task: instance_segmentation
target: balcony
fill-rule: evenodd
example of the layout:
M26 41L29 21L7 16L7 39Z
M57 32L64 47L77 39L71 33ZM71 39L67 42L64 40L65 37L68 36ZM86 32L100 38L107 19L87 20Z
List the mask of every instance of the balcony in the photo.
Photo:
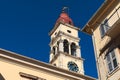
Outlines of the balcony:
M101 32L102 41L101 44L101 48L100 49L101 53L105 51L114 41L114 40L118 40L116 39L120 38L120 6L119 8L115 10L107 20L105 20L103 24L101 24L102 29ZM118 41L117 45L119 43Z
M109 28L106 32L106 35L110 37L112 38L110 39L113 39L120 35L120 7L117 9L116 10L108 19L107 23L109 24Z
M120 36L120 17L118 21L115 21L117 22L113 25L114 26L110 28L106 33L106 35L110 36L112 39L116 38L119 34Z

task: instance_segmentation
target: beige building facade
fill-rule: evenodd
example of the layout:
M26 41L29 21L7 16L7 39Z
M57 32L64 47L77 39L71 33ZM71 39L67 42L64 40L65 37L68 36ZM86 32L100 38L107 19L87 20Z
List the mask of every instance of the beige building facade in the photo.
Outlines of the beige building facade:
M94 49L96 60L98 72L99 80L120 80L120 0L105 0L105 2L103 4L94 15L88 22L85 26L82 31L83 31L88 34L91 35L92 35Z
M81 57L81 55L79 43L80 39L79 40L78 34L79 28L78 28L74 26L72 21L66 12L63 11L57 21L54 28L52 29L50 33L49 33L51 38L50 47L51 48L50 55L50 64L45 63L40 61L23 56L16 53L12 52L2 49L0 49L0 80L94 80L96 79L89 76L84 75L83 60Z
M9 51L3 50L5 49L0 49L0 65L1 63L0 68L0 80L95 80L94 78L84 75L80 74L70 71L60 68L53 66L50 64L49 64L35 60L36 59L33 59L20 55L17 54Z

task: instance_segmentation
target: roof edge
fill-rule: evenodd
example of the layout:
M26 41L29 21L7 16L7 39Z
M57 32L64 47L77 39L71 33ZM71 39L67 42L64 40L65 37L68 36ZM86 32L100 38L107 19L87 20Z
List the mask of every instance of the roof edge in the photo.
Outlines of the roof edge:
M109 6L112 6L110 5L116 1L117 2L119 0L111 0L113 1L109 0L105 0L103 3L93 15L85 25L82 29L81 31L82 31L90 35L92 35L92 31L89 29L94 29L95 27L94 28L92 27L96 24L97 20L104 14L100 14L102 11L102 13L106 11Z
M60 74L64 76L74 78L75 80L75 78L79 79L80 78L92 80L97 80L95 78L85 75L80 74L73 72L60 68L54 66L50 64L45 63L31 58L23 56L19 54L17 54L13 52L0 48L0 58L3 58L18 62L19 63L21 63L30 66L28 67L32 66L30 67L35 67L41 69L46 70L53 73Z

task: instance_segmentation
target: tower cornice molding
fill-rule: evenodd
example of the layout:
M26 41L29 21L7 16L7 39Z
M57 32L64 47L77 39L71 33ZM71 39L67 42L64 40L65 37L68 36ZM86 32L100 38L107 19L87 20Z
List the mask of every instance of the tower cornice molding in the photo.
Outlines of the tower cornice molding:
M69 37L70 38L77 40L78 43L80 40L81 39L67 34L61 31L59 31L55 38L51 40L53 41L50 42L50 46L54 44L56 42L54 41L58 41L57 40L61 35L65 36L64 35Z
M69 24L62 21L61 21L56 25L55 25L53 29L49 32L50 37L51 36L59 26L60 24L65 25L73 29L80 31L80 28L74 26Z
M84 61L84 59L79 57L73 56L69 54L68 54L65 52L63 52L59 51L58 54L56 54L52 60L49 62L52 63L57 59L60 54L62 54L66 56L68 56L72 58L76 58L75 59Z
M77 40L79 43L80 38L75 37L67 34L61 31L59 31L59 34L62 34L64 37L64 35L69 37L70 38Z
M81 47L77 45L76 44L76 48L80 49Z
M61 39L58 41L62 43L65 41Z

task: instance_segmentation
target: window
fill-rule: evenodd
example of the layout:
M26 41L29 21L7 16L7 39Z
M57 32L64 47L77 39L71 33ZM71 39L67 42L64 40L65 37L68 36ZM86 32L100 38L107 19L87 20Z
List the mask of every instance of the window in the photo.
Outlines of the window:
M53 65L56 66L55 62Z
M69 44L67 40L65 39L63 43L64 43L64 52L70 53L69 52Z
M55 47L53 47L53 53L55 56Z
M113 50L107 54L106 57L108 68L109 72L111 72L118 66L115 54L114 50Z
M71 55L76 56L76 47L75 43L72 43L71 46Z
M71 31L69 30L66 31L69 33L71 33Z
M57 43L58 48L57 46L57 54L59 51L59 40Z
M57 33L56 31L55 36Z
M101 37L103 37L109 28L108 21L106 18L103 23L100 25L100 29Z

